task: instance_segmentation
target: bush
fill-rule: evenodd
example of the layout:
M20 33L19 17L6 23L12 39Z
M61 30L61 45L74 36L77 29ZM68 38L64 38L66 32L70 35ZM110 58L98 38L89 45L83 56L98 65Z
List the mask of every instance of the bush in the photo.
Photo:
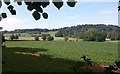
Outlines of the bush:
M15 37L13 34L12 34L10 37L10 39L12 42Z
M46 39L46 35L44 34L42 34L42 38L44 42Z
M15 34L14 39L19 39L19 37L20 36L16 35Z
M49 41L53 41L55 39L51 36L50 36L46 39Z
M19 36L17 35L13 35L13 33L10 37L10 39L11 41L15 39L17 39L15 40L19 39Z
M37 41L39 41L39 37L37 35L34 39Z
M64 37L64 40L67 41L68 39L68 37Z
M105 38L100 37L96 37L96 41L98 42L102 42L106 41Z

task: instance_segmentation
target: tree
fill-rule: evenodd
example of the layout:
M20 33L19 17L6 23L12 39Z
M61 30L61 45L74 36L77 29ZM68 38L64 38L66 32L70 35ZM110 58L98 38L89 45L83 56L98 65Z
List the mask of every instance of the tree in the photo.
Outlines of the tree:
M2 45L1 43L2 47L5 47L4 42L5 42L5 38L2 34Z
M37 41L39 41L39 37L37 35L34 39Z
M88 31L84 33L84 35L83 39L89 41L95 41L96 37L96 30L93 28L89 29L88 30Z
M24 1L24 2L26 5L28 10L33 12L32 15L33 16L35 20L39 20L41 17L42 15L44 19L48 19L48 14L46 12L45 13L43 9L47 7L50 3L50 1L49 0L14 0L20 7L22 5L22 1ZM3 0L6 5L7 5L7 9L9 10L12 15L16 15L16 10L15 10L13 5L11 5L11 1L9 0ZM56 8L57 7L60 11L60 9L63 5L63 1L61 0L52 0L52 2ZM68 0L67 3L68 6L73 7L76 5L77 1L73 0ZM7 17L7 14L5 13L1 13L0 20L1 20ZM2 0L0 0L0 9L2 5Z
M2 34L2 43L5 42L5 38Z
M86 31L87 33L88 29L93 28L95 29L97 33L103 32L101 33L105 32L103 33L108 33L114 31L117 33L120 32L120 27L115 25L111 25L99 24L82 24L84 25L80 24L76 26L66 27L65 27L58 29L58 32L56 33L61 32L65 35L63 36L71 37L84 39L83 38Z
M44 34L42 34L42 38L44 42L46 39L46 35Z
M64 40L67 41L68 39L68 37L64 37Z
M58 31L60 32L55 33L55 37L63 37L63 36L62 32Z
M113 31L114 32L110 32L108 35L108 39L109 38L112 40L120 40L120 33Z
M18 35L14 35L14 39L17 39L15 40L19 39L19 36Z
M18 35L13 35L13 33L10 37L10 39L12 42L15 38L16 40L20 38L19 37Z
M55 39L51 36L50 36L48 37L47 38L48 41L53 41Z
M10 40L13 41L14 37L15 38L13 34L10 36Z
M102 42L106 41L107 34L105 33L97 33L96 38L95 42L96 41L98 42Z

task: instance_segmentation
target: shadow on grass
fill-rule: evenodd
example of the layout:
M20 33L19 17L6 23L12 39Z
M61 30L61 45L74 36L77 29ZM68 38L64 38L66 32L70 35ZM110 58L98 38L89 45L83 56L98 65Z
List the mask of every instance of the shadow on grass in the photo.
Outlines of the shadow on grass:
M48 55L40 55L39 57L28 55L21 55L13 53L15 52L47 52L48 50L49 49L38 48L40 49L36 48L30 48L14 47L7 47L2 49L3 51L2 50L3 54L2 53L3 60L4 62L2 67L3 73L6 72L74 72L76 68L77 69L79 68L78 65L81 66L85 65L86 64L82 61L74 61L65 59L57 58L52 58L52 56ZM75 66L76 65L78 66Z
M40 48L41 49L37 48L21 48L23 49L19 48L22 50L16 50L19 52L29 52L33 53L40 52L44 52L48 51L48 49Z
M8 41L36 41L34 40L5 40ZM40 41L40 40L39 39L39 41Z

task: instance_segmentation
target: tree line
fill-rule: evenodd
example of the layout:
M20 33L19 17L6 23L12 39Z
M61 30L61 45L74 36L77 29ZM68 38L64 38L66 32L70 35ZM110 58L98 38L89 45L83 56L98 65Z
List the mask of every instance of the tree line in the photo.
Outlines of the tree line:
M53 38L50 34L42 34L41 37L43 40L43 41L47 40L48 41L53 41L54 40L54 36ZM12 34L12 36L11 34L9 38L12 42L14 40L18 40L19 39L19 35L17 34ZM39 41L39 36L34 36L35 41ZM4 43L5 41L5 39L3 35L2 40Z
M45 29L36 28L32 29L16 29L12 31L6 31L8 30L2 31L3 34L8 33L32 33L37 34L43 32L54 31L58 31L58 29Z
M108 38L112 40L120 40L120 27L115 25L111 25L99 24L86 24L84 25L79 25L70 27L66 27L59 29L57 33L54 35L57 37L67 37L65 36L69 37L78 38L82 39L86 41L100 41L101 42L106 40L106 38Z

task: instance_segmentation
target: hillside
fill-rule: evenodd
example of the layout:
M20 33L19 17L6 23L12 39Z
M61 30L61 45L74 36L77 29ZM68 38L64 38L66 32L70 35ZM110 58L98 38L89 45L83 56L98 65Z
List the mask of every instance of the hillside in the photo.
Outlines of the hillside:
M88 29L92 28L96 29L97 32L104 32L105 33L114 32L112 31L116 32L120 32L120 27L115 25L111 25L99 24L86 24L84 25L76 25L78 26L65 27L58 30L58 33L62 33L64 36L68 36L77 35L80 33L82 33L88 31Z

